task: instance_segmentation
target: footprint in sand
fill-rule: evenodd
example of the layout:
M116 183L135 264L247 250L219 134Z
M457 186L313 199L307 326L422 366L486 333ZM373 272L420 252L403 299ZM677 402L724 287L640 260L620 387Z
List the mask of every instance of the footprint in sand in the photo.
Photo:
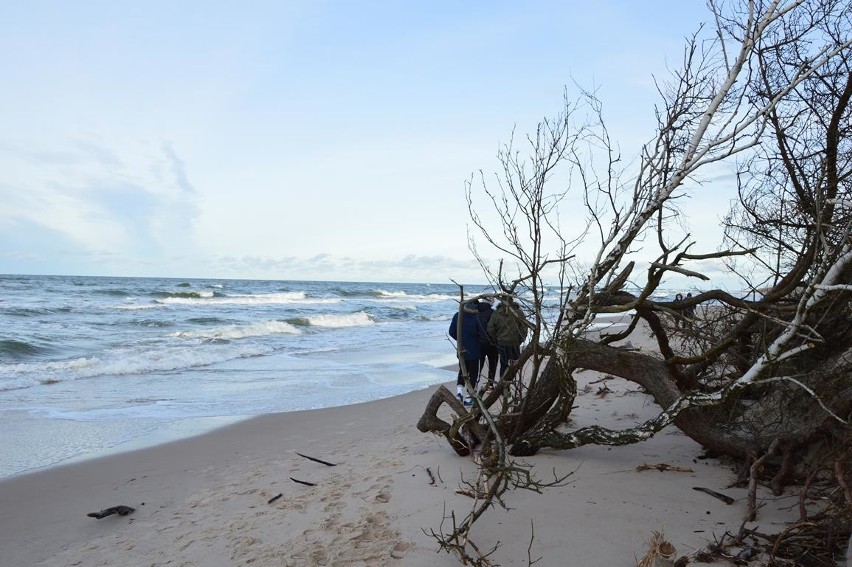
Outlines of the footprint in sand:
M410 549L411 545L407 542L400 541L396 543L391 552L391 557L395 559L402 559L409 549Z
M336 514L332 514L322 522L321 527L326 531L336 532L338 526L340 522L340 514L334 513Z
M389 485L385 485L378 493L375 498L376 501L382 503L387 503L391 498L391 488Z
M346 506L346 503L342 501L336 501L334 502L330 502L322 509L326 512L330 512L343 510Z
M321 565L327 565L329 560L328 553L323 549L319 549L311 552L310 557L316 564Z

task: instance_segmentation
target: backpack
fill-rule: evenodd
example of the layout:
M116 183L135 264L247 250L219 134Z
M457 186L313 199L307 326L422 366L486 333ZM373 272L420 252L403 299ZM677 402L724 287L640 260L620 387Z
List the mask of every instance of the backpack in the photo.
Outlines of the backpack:
M514 340L511 344L520 345L526 340L528 332L528 327L524 317L520 310L514 307L510 307L507 311L507 318L511 323L509 326Z
M516 344L520 345L526 340L528 332L528 328L525 321L520 318L515 321Z

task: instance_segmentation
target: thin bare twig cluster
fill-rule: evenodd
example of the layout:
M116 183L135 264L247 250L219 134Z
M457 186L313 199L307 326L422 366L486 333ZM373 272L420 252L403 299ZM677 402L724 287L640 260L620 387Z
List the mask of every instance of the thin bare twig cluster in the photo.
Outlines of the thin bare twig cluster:
M777 492L794 481L825 470L819 458L833 446L849 446L852 409L852 197L852 7L849 0L714 0L709 3L715 26L701 29L688 39L680 67L658 83L657 131L633 159L625 160L607 128L598 94L582 90L574 102L566 94L564 110L518 142L514 134L498 154L500 170L493 179L481 173L466 184L466 195L472 226L469 243L496 292L512 294L524 307L532 333L528 344L500 387L468 412L460 407L453 425L436 418L442 398L437 394L421 421L424 431L440 431L461 453L479 455L480 478L469 487L476 503L471 513L435 538L469 564L486 565L491 554L470 543L473 524L511 488L545 488L511 459L535 454L541 448L569 449L590 443L616 445L640 442L673 425L714 453L732 456L744 462L742 481L751 485L748 517L757 515L756 486L771 468L770 488ZM575 370L591 369L638 384L661 407L658 416L628 430L568 427L576 392ZM719 247L693 240L678 205L682 198L713 189L710 180L723 171L734 172L738 201L722 222L724 235ZM742 292L713 287L702 266L723 264L742 280ZM688 298L659 299L659 291L672 276L685 277L704 287ZM842 473L827 478L835 495L849 507L848 460L837 460ZM601 314L625 314L629 322L622 330L608 334L594 331L593 324ZM654 352L624 348L628 338L641 331L654 338ZM567 205L582 203L586 221L568 226L562 214ZM479 252L480 242L504 257L494 269Z

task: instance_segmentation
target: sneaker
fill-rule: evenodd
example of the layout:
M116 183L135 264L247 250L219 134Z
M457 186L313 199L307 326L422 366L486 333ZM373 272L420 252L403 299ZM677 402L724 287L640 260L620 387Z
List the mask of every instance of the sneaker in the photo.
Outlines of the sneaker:
M464 408L465 407L472 407L473 403L473 401L471 397L465 397L463 401Z

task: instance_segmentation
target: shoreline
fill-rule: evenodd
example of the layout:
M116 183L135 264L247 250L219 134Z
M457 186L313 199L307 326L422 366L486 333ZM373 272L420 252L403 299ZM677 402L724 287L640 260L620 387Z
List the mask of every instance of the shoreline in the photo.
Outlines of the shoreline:
M188 418L180 421L170 422L166 426L126 441L117 444L68 457L52 463L42 465L38 465L0 477L0 482L20 476L36 473L67 465L83 463L87 461L145 449L183 440L213 432L221 428L262 416L221 416L204 418ZM206 421L210 422L219 421L217 425L198 425Z
M419 390L411 390L402 394L395 394L371 400L318 408L287 410L251 415L231 415L188 417L164 422L151 431L118 443L93 449L85 449L81 452L70 456L62 456L55 461L42 464L34 464L26 468L12 472L0 470L0 481L57 467L143 449L195 437L209 433L221 428L268 415L273 415L327 409L331 409L386 399ZM437 371L448 370L456 371L455 367L447 366L433 366ZM435 387L438 383L421 386L420 390Z
M338 409L396 398L435 388L440 384L432 384L411 391L371 400L327 407L275 412L257 415L196 417L170 422L166 426L124 442L67 458L53 463L37 466L4 476L0 476L0 483L26 475L41 473L59 467L70 465L83 464L91 460L96 460L125 454L189 440L198 437L214 433L222 429L257 419L288 414ZM456 373L458 369L457 365L435 366L436 369ZM443 382L445 386L449 387L450 382Z
M239 279L224 281L193 279L12 276L3 280L3 309L0 317L11 340L0 346L6 357L0 368L0 437L5 440L0 456L0 478L50 466L196 434L245 417L360 402L410 391L446 379L438 367L454 356L444 337L454 304L456 285L396 284Z
M318 485L339 469L318 464L297 455L301 453L345 465L351 461L361 474L370 473L380 464L399 466L400 460L357 450L362 438L369 449L386 437L388 430L420 436L419 450L438 451L440 459L457 459L435 436L420 433L407 421L431 393L432 387L399 396L344 406L257 416L195 436L143 448L53 466L0 480L0 548L5 562L18 565L40 564L45 565L99 564L110 565L166 565L171 561L168 549L159 539L159 535L181 527L194 531L198 522L212 522L198 534L202 540L211 528L217 532L216 538L234 543L229 529L220 534L222 509L231 499L243 501L244 509L231 511L240 515L262 507L268 514L293 509L304 515L306 507L293 501L319 495L317 489L289 480L295 478ZM200 546L192 546L190 565L234 565L224 554ZM118 504L137 509L127 517L112 516L98 521L85 515ZM382 474L362 487L357 499L371 493L374 502L384 502L385 487L375 483L391 478ZM338 508L337 500L344 495L335 489L333 498L321 494L322 512ZM378 516L367 514L357 525L375 529ZM320 565L323 561L304 557L288 565ZM329 525L303 517L309 526ZM409 545L401 542L397 555L404 554ZM197 510L202 513L196 520L186 520ZM277 494L285 495L272 504L266 503ZM116 536L123 539L117 548L113 547ZM342 482L348 490L354 487L351 481ZM387 421L374 419L383 414ZM161 556L152 560L150 553Z
M82 565L116 566L187 565L403 565L417 567L458 566L455 556L438 552L438 543L426 533L449 526L449 516L464 517L473 501L455 491L476 472L472 460L457 456L439 436L417 432L415 425L435 386L398 396L347 406L259 416L181 440L35 471L0 480L0 544L5 564L53 566ZM701 459L702 447L672 428L645 442L621 447L587 446L567 452L543 451L527 460L543 481L552 475L572 473L566 486L545 489L543 494L517 490L506 494L507 509L493 508L476 524L472 537L485 548L497 547L493 559L503 566L527 565L528 551L546 563L570 557L573 565L628 565L643 555L653 531L662 531L682 555L692 554L729 530L738 530L745 512L745 489L726 487L735 473L714 459ZM625 428L657 411L624 381L612 382L606 396L597 396L595 385L581 393L572 417L577 427L598 422ZM765 532L781 531L797 495L791 492L778 497L760 490L763 506L756 522ZM119 504L136 508L134 514L96 520L85 515ZM696 485L723 492L736 500L731 506L693 489ZM637 466L665 463L690 472L638 471ZM580 390L601 378L593 372L580 372ZM336 464L331 468L299 454Z

